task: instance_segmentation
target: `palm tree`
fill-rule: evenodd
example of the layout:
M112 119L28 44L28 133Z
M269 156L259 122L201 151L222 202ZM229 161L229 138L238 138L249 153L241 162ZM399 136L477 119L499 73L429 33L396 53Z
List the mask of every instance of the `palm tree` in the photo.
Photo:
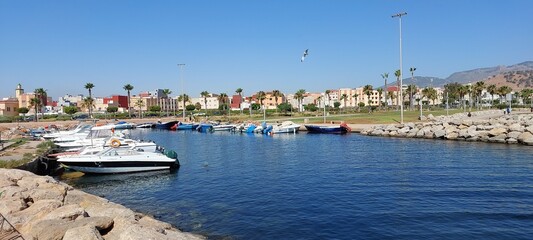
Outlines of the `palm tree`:
M34 107L35 107L35 120L38 121L38 115L39 111L44 103L45 103L47 96L46 90L45 90L42 88L38 88L34 90L35 97L31 100L30 101L30 105Z
M477 99L477 104L478 108L481 108L481 96L482 92L485 88L485 82L481 81L479 81L474 84L474 89L473 89Z
M178 98L178 102L182 102L183 104L183 118L185 118L186 114L186 102L188 102L190 100L188 95L184 93L185 94L180 95Z
M38 109L40 108L41 104L41 99L39 99L36 95L34 98L30 99L30 106L34 107L35 113L35 121L38 122Z
M127 84L125 85L124 85L123 89L127 91L128 97L128 108L129 118L131 118L131 104L130 100L131 96L131 90L135 89L134 88L131 84Z
M392 92L387 92L388 98L392 99L391 100L391 103L394 102L395 96L394 92L390 91Z
M202 91L200 94L202 95L200 96L204 98L204 103L205 113L207 117L207 97L209 97L209 92L207 91Z
M355 105L359 111L358 100L359 94L355 93L355 94L351 96L353 97L355 101Z
M217 98L218 102L219 101L220 105L224 111L225 110L227 109L226 101L227 103L227 97L228 97L226 93L220 93L218 97Z
M340 100L343 100L344 104L343 108L345 113L346 113L347 102L348 96L347 94L342 94L340 98Z
M417 89L416 85L412 84L408 85L408 86L406 90L408 92L409 98L409 104L410 102L409 106L410 110L412 110L414 105L413 96L414 98L414 93L416 93Z
M282 93L278 90L273 90L272 92L272 96L273 96L275 100L276 112L277 113L278 102L278 98L282 96Z
M142 98L141 98L137 99L137 100L135 104L139 109L139 118L142 118L142 107L144 106L144 102Z
M410 109L411 111L414 105L413 104L413 92L411 91L409 91L410 107ZM411 66L410 71L412 78L412 83L410 84L414 84L414 73L416 70L416 68ZM415 85L415 89L416 91L416 87ZM411 90L413 90L412 88Z
M396 103L397 107L400 106L399 104L400 99L399 94L401 90L400 82L401 70L396 70L395 73L394 73L397 79L397 92ZM403 105L403 99L401 99L402 103Z
M505 97L505 96L511 92L512 92L512 88L508 86L501 86L497 91L501 98ZM502 100L501 102L503 102Z
M235 92L239 95L240 103L239 101L239 106L241 113L242 114L243 114L242 101L242 95L243 89L241 88L237 88Z
M329 104L331 99L330 96L331 90L326 90L325 93L327 97L328 103ZM325 104L324 105L325 107Z
M497 89L496 85L492 84L486 87L488 93L489 92L491 95L491 108L493 104L493 95L497 93Z
M92 83L86 83L84 87L84 88L88 90L89 94L89 98L92 98L92 88L94 88L94 84ZM88 112L89 110L89 115L92 119L92 106L89 106Z
M388 94L387 93L387 82L389 75L389 73L383 73L385 74L381 74L382 78L383 78L385 83L384 87L385 99L385 108L388 104L387 97Z
M91 97L87 97L83 99L82 104L82 108L86 108L89 111L95 106L95 102L93 98Z
M381 108L381 102L382 104L381 98L382 100L383 89L381 88L379 88L377 89L379 102L378 103L378 107Z
M298 101L298 105L300 113L302 110L302 102L304 97L305 91L304 89L302 89L298 90L295 94L295 97Z
M372 99L371 101L370 96L373 92L373 86L371 85L365 85L363 88L363 92L367 95L368 99L369 108L369 112L371 111L371 107Z
M467 93L468 95L468 87L464 85L461 85L458 89L458 93L461 100L463 104L462 103L463 107L463 111L466 111L466 104L465 97Z
M258 91L260 92L257 92L257 100L259 100L259 104L261 104L261 108L263 108L263 114L267 113L266 112L266 110L264 106L263 105L263 99L264 101L266 97L266 93L262 91Z
M170 89L163 89L162 93L164 94L164 97L163 97L165 105L166 112L167 114L167 118L169 115L169 109L168 105L170 105L169 100L169 95L173 93L172 92Z

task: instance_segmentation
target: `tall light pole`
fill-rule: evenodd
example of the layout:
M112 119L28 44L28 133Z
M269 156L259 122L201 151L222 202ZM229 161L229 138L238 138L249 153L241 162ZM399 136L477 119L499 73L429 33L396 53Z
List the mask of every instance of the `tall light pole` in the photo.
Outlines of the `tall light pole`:
M399 96L401 104L400 105L401 116L400 123L403 124L403 91L402 76L403 72L402 65L402 16L407 15L407 13L406 12L402 12L391 16L393 17L392 18L398 17L399 19L399 27L400 31L399 38L399 49L400 53L399 55L400 73L399 77L400 83Z
M177 65L180 69L180 79L181 85L182 97L185 101L185 95L183 79L182 74L183 76L183 67L186 65L182 63L181 64L177 64ZM183 110L183 121L185 121L185 112L186 108L184 103ZM177 105L178 107L179 105L179 101Z

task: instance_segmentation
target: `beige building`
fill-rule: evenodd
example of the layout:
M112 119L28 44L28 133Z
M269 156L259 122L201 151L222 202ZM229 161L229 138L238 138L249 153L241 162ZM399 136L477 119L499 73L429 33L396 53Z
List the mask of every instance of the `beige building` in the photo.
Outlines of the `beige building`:
M19 103L18 99L14 98L6 98L1 100L0 101L0 116L10 116L10 117L14 116L18 116L20 114L16 111L18 110Z
M370 96L366 95L363 90L363 86L358 88L343 88L339 89L338 102L341 103L341 108L346 107L357 107L359 103L364 103L366 107L370 104L372 106L378 106L380 101L379 97L379 93L377 90L373 90ZM347 97L346 102L346 106L343 98L344 93ZM382 93L381 100L382 103L384 98L384 93Z

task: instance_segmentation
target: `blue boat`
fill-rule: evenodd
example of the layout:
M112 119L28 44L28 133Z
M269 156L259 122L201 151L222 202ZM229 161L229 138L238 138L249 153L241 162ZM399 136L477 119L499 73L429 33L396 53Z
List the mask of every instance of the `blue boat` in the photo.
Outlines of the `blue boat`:
M211 124L201 124L195 129L199 132L212 132L213 130L213 125Z
M155 128L158 129L162 129L169 130L175 125L179 123L179 121L171 121L167 122L160 122L156 123Z
M344 134L350 132L351 132L351 128L346 124L344 123L339 126L331 126L311 125L304 125L306 129L307 129L309 133L319 133L338 134Z
M254 129L255 130L257 126L253 124L249 124L251 125L244 131L247 133L254 133Z
M192 123L185 123L179 122L178 127L177 125L177 130L195 130L199 125L200 124Z

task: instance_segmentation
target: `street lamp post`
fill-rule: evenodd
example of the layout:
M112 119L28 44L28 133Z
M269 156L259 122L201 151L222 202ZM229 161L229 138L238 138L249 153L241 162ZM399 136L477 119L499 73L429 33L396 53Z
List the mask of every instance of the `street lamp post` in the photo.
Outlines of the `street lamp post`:
M182 74L183 76L183 67L186 65L182 63L181 64L177 64L177 65L180 69L180 80L181 84L182 96L185 103L185 95L183 79ZM186 114L185 110L185 105L184 103L183 110L183 121L185 121L185 114ZM177 105L178 107L179 105L179 101Z
M399 37L399 53L400 75L399 74L400 83L399 96L401 104L400 105L401 116L400 123L403 124L403 91L402 76L403 72L402 65L402 16L406 15L408 13L404 12L402 12L391 16L393 17L392 18L398 17L399 19L399 28L400 32Z

